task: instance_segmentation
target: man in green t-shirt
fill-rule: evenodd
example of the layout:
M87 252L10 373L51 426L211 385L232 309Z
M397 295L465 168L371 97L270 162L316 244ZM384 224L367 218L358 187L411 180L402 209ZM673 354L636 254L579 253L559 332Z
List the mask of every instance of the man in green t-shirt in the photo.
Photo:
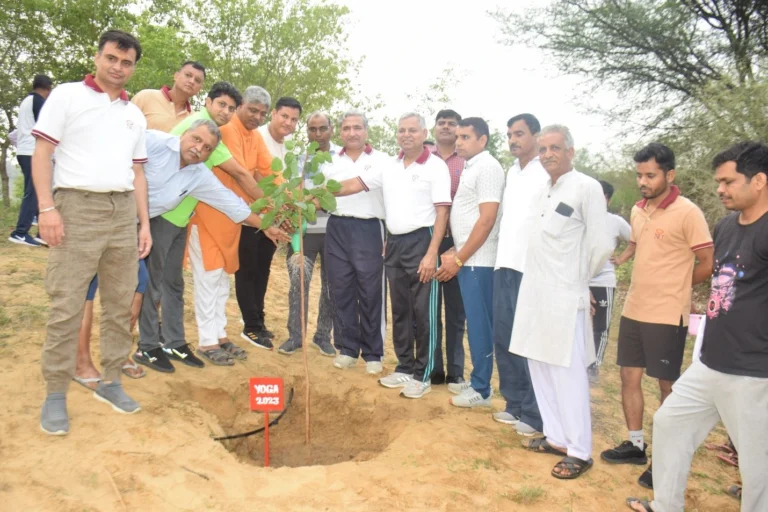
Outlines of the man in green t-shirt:
M187 224L199 200L188 196L174 209L162 215L162 219L158 219L162 226L156 231L162 240L156 240L155 249L147 258L147 267L151 281L161 280L154 285L159 287L162 321L159 339L146 339L142 335L139 344L140 350L156 349L159 343L173 347L186 344L183 320L183 300L184 282L182 269L186 244ZM228 123L235 111L242 101L242 96L234 86L227 82L217 82L212 87L207 96L203 110L187 117L172 129L170 133L176 136L184 133L192 123L199 119L213 120L219 127ZM217 166L231 175L243 189L254 198L260 198L262 194L253 175L237 162L223 143L219 143L204 163L210 169ZM169 358L189 365L192 360L171 350L166 352Z

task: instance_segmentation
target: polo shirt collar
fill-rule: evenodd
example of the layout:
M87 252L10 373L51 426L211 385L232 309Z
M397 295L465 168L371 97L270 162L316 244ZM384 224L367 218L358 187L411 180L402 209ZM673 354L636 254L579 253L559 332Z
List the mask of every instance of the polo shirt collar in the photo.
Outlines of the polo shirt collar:
M85 78L83 82L85 86L99 93L105 93L98 85L95 81L94 75L88 74ZM125 90L121 90L119 98L124 102L128 102L129 100L128 94Z
M485 150L466 161L466 167L469 167L475 164L479 161L485 158L490 153L486 150Z
M373 151L373 147L369 144L367 142L363 150L364 153L370 155ZM341 148L341 149L338 153L339 156L342 156L346 154L346 148Z
M659 204L657 208L661 209L665 209L673 203L680 195L680 190L676 185L672 185L670 192L666 198ZM648 200L644 198L636 203L639 208L644 209L646 206Z
M422 165L426 163L431 153L428 147L424 146L422 152L419 157L415 161L415 163ZM404 156L404 151L401 150L398 156L398 160L403 160Z
M432 154L439 156L442 160L442 157L439 152L439 150L437 144L435 144L434 149L430 150ZM445 160L458 156L457 151L454 149L453 153L446 158Z
M170 95L170 89L169 87L164 85L160 90L169 102L173 101ZM188 100L185 104L186 111L191 113L192 110L191 105Z

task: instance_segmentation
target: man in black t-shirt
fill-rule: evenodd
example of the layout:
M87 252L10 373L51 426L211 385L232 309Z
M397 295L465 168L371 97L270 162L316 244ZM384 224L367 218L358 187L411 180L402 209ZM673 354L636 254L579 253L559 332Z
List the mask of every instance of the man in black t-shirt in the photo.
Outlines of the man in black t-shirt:
M655 499L650 503L630 497L626 502L634 511L683 511L685 486L694 452L721 419L739 453L739 467L743 483L742 511L768 511L768 362L768 218L768 146L751 141L737 144L716 156L713 162L718 195L726 208L734 212L720 221L714 231L714 270L701 355L673 386L673 391L654 417L653 442L653 484Z

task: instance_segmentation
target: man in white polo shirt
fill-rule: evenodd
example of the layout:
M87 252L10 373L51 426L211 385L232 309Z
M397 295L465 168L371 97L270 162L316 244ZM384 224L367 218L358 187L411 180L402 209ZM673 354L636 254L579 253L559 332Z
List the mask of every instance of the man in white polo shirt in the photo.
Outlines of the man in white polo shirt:
M381 374L385 328L384 260L382 253L385 231L383 223L384 207L381 189L366 193L361 190L353 195L337 198L337 209L331 213L327 226L325 250L326 266L334 320L334 343L339 352L334 361L334 366L341 369L353 367L360 356L365 361L367 374ZM364 113L353 109L343 113L340 122L340 135L344 146L333 159L333 164L324 169L325 177L340 181L360 176L365 179L370 175L377 175L392 165L391 157L372 148L368 143L368 121Z
M503 200L503 214L500 223L499 238L494 280L493 330L500 391L506 402L505 410L493 413L493 418L498 422L515 426L519 435L530 436L541 435L543 425L531 381L527 359L509 352L518 294L524 271L527 251L528 228L535 213L533 202L549 178L539 159L536 137L541 128L536 116L524 113L512 117L507 124L507 134L510 151L517 159L507 174Z
M393 165L342 183L341 195L379 188L383 190L387 228L390 234L387 240L385 255L385 270L389 284L392 309L394 346L399 362L395 372L379 380L382 386L390 388L403 388L401 394L408 398L420 398L431 390L430 376L434 367L434 353L437 340L437 304L438 282L434 277L437 270L439 247L446 231L450 206L450 175L445 162L431 153L424 145L428 133L424 117L415 113L406 113L399 119L397 137L401 151Z
M123 87L133 73L141 54L141 46L133 36L120 30L102 33L94 60L96 72L83 81L60 85L50 94L33 132L37 141L32 163L33 177L40 209L39 224L41 234L51 247L45 285L52 300L42 356L43 375L47 386L47 396L41 411L41 429L52 435L68 434L69 420L66 407L66 391L75 373L78 336L86 293L94 274L98 273L101 284L102 319L100 336L103 378L94 392L96 398L110 404L117 412L132 413L140 410L139 404L125 393L120 383L121 365L130 350L132 340L130 332L131 302L137 285L138 257L144 258L151 250L147 190L143 167L147 159L145 143L146 120L138 107L129 102ZM50 163L55 155L55 169ZM137 216L139 222L137 251Z
M451 399L452 405L459 407L491 407L491 378L493 371L493 355L494 349L492 323L494 269L501 212L500 206L505 182L505 174L500 164L486 149L490 135L488 125L482 118L470 117L458 122L456 148L457 152L466 162L451 209L450 224L455 246L441 255L441 266L437 274L438 280L445 282L457 276L467 320L470 352L473 366L470 383L448 383L449 390L458 395Z

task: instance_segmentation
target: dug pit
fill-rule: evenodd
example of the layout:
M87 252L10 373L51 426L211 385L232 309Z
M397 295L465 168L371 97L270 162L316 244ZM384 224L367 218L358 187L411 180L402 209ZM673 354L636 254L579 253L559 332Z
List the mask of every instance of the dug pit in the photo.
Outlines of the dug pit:
M330 465L350 461L367 461L380 453L404 430L406 414L401 407L379 402L375 393L368 393L360 389L350 389L338 396L315 391L311 392L311 444L305 445L305 391L303 382L297 381L285 385L286 402L292 386L294 390L293 400L278 424L269 428L271 467L296 467L316 465ZM186 401L191 408L205 411L215 423L207 422L212 437L244 433L264 426L264 413L250 412L248 402L248 384L244 382L229 390L218 388L206 388L190 382L169 384L177 397ZM219 442L243 462L259 466L264 466L264 431L247 437ZM271 413L270 420L274 419L280 413Z

